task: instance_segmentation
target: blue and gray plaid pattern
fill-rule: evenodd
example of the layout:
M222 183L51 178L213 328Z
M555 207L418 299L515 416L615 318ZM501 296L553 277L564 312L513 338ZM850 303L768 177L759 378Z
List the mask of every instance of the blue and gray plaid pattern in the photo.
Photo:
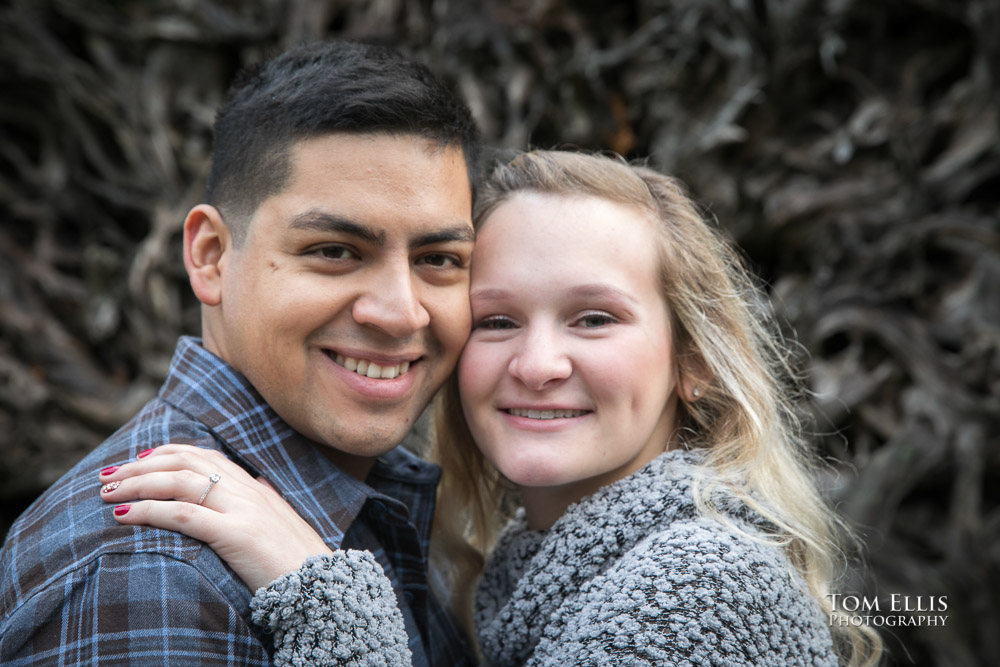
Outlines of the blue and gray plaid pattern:
M249 621L250 592L209 547L181 535L150 528L119 525L111 516L112 508L99 498L98 470L133 460L140 451L171 441L218 449L253 474L265 476L333 548L370 549L392 580L409 636L415 665L461 665L470 663L456 627L428 588L426 556L439 470L399 447L378 459L365 485L339 470L312 443L289 428L241 375L202 347L197 339L181 338L160 395L44 493L13 525L0 555L0 665L142 664L147 665L271 665L272 639Z

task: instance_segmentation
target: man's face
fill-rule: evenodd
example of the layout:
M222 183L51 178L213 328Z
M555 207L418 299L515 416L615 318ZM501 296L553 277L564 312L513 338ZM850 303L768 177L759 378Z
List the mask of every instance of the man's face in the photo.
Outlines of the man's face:
M260 204L242 245L221 259L222 300L206 327L205 346L243 373L281 417L300 433L333 449L327 453L339 464L380 455L399 443L453 368L469 333L468 269L473 247L470 186L461 149L440 147L418 137L337 134L301 141L292 147L292 174L285 190Z

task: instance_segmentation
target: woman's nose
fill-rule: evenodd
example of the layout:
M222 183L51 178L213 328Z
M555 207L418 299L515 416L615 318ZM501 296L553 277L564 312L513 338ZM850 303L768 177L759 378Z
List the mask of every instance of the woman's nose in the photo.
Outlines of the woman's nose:
M569 377L572 372L572 364L569 356L557 333L549 330L536 330L524 338L524 345L513 357L508 367L508 372L531 390L539 391Z

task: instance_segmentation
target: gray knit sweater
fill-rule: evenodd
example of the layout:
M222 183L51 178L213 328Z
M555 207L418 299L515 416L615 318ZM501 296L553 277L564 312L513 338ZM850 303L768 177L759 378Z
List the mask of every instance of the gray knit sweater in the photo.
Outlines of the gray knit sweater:
M408 667L412 661L403 619L390 581L373 555L368 551L336 550L332 556L316 556L308 558L300 569L286 575L257 591L251 602L252 621L275 635L275 663L278 667L340 665L355 667Z
M698 514L690 490L699 455L678 450L663 454L642 469L571 506L548 531L529 531L522 512L505 531L488 562L476 596L476 630L487 663L492 666L633 665L837 665L831 638L818 604L808 595L780 548L769 546ZM730 501L735 520L751 533L757 530L745 520L750 514L746 507Z
M779 548L766 545L698 514L690 490L699 455L679 450L665 453L633 475L608 486L570 507L549 531L530 531L521 512L504 532L488 562L476 595L476 631L487 663L493 667L521 665L552 667L571 665L837 665L830 634L819 609ZM406 635L388 580L370 554L337 552L335 556L307 561L305 567L256 592L254 621L275 633L276 665L409 665ZM733 503L735 520L752 533L746 508Z

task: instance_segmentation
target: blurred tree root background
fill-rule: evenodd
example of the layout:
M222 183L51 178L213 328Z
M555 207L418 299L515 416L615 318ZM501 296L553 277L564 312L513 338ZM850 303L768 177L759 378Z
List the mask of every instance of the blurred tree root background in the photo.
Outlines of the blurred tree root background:
M679 176L739 243L766 282L780 313L806 351L802 368L812 394L802 404L831 467L825 484L845 516L860 527L872 572L856 589L880 597L885 615L890 594L947 596L946 627L897 627L885 633L893 665L1000 665L1000 485L1000 105L1000 9L992 0L794 0L635 0L628 2L401 0L113 1L5 0L0 11L0 452L1 535L24 505L140 407L156 391L179 333L197 333L199 315L180 261L180 223L204 190L213 114L235 69L283 46L330 36L387 41L427 63L470 103L491 142L510 147L569 145L645 157Z

